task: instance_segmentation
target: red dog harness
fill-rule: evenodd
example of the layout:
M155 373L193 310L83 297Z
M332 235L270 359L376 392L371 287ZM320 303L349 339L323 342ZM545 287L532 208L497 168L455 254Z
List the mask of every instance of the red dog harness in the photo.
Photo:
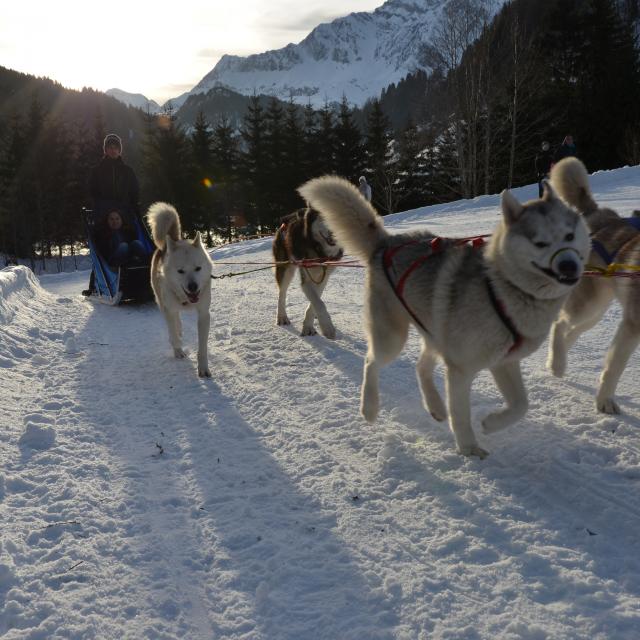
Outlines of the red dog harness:
M458 239L444 238L436 236L430 240L418 240L410 241L404 244L385 249L382 254L382 264L385 275L392 289L406 310L418 326L429 336L430 333L407 303L404 295L404 291L408 278L422 265L434 255L452 247L468 245L475 249L483 248L486 236L478 236ZM511 353L522 345L524 338L518 331L513 322L507 313L503 303L497 296L488 276L485 280L490 300L497 314L513 337L513 344L507 353ZM392 276L393 264L394 259L398 253L408 246L414 246L420 244L425 246L425 253L411 262L395 282Z

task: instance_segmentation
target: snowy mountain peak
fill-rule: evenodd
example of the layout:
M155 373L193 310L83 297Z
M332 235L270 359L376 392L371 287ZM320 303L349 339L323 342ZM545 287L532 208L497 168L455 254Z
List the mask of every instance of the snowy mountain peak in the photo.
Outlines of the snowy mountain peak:
M350 103L360 105L370 98L378 96L383 89L418 69L431 70L421 63L421 52L425 45L430 43L434 27L439 23L443 10L450 0L389 0L372 12L358 12L318 26L298 44L289 44L283 48L245 57L224 55L210 72L192 89L191 94L205 93L216 86L224 86L245 95L261 93L287 100L292 97L320 108L325 102L338 102L345 96Z

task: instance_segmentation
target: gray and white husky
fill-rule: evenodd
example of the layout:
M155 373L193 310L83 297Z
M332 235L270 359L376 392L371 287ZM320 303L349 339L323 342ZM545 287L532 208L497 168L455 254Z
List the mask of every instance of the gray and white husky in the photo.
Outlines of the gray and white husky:
M156 202L149 207L147 217L152 233L152 237L157 249L153 256L151 266L151 283L157 303L165 318L168 327L169 337L176 358L184 358L186 354L182 347L182 326L180 316L181 311L196 310L198 318L198 373L200 377L211 377L208 361L208 339L210 323L211 282L212 264L210 258L203 245L198 231L193 241L182 240L179 215L172 205L162 202Z
M340 178L327 176L307 182L298 191L321 214L341 245L367 263L365 322L368 340L360 409L367 422L376 420L379 409L379 370L398 356L407 340L409 325L413 323L424 340L417 366L417 374L425 407L438 422L446 419L447 411L434 381L434 368L439 357L445 362L450 425L460 454L483 457L488 453L478 445L471 425L470 398L472 380L480 370L489 368L506 402L506 407L487 416L482 423L485 433L501 430L523 417L529 406L520 368L520 360L540 347L569 292L580 278L589 249L588 231L580 215L562 202L545 182L543 198L522 204L506 189L501 195L502 221L483 250L429 233L390 235L373 209L352 184Z
M622 307L622 318L607 354L596 397L596 408L603 413L614 414L621 412L614 398L617 385L629 359L640 342L640 282L634 278L620 277L584 277L568 298L551 332L548 366L554 375L561 377L565 374L567 363L567 352L582 333L597 324L614 298L618 299ZM599 207L594 200L589 184L588 174L583 164L576 158L567 158L554 165L551 174L551 181L558 194L567 202L581 212L591 233L592 249L589 262L597 267L606 268L608 263L630 264L640 269L640 229L611 209Z
M294 261L310 260L314 261L331 260L339 260L342 256L342 250L336 243L331 232L315 210L307 207L299 210L284 218L274 237L272 248L274 259L276 263L275 274L278 291L277 325L291 324L286 312L286 302L287 292L296 271L300 270L300 281L302 290L309 301L305 314L301 335L315 335L314 320L318 318L320 328L324 336L331 339L335 338L336 331L328 311L321 297L331 274L335 267L318 265L314 266L295 266Z

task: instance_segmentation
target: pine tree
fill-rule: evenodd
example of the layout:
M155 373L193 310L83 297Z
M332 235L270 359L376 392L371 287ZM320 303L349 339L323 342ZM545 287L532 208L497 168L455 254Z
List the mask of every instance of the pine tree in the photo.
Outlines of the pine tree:
M226 116L222 116L218 121L214 130L213 145L214 173L215 178L214 191L216 198L218 224L224 223L229 228L232 214L238 214L241 210L238 183L238 166L239 158L238 139L234 133L234 129L230 121Z
M305 181L321 174L320 140L317 115L310 103L304 107L303 118L303 122L301 132L301 144L300 159L302 180Z
M213 135L211 128L202 111L199 111L194 124L194 128L190 138L192 159L192 174L190 182L194 191L194 221L198 229L205 235L208 247L212 245L211 231L213 224L214 197L212 191L214 187Z
M242 178L246 185L246 193L248 209L258 226L271 221L267 211L267 162L265 132L265 120L264 111L257 96L253 95L250 100L243 122L241 130L241 135L244 142L244 152L242 156Z
M353 113L348 104L346 96L343 96L339 110L338 121L335 127L336 153L335 169L337 174L355 183L364 168L364 151L362 141L362 134L354 122Z
M372 186L373 200L374 204L385 213L391 213L397 203L396 183L397 173L397 165L392 161L390 125L389 120L382 111L380 101L376 99L372 101L371 108L367 120L367 129L365 147L366 168L364 172Z
M44 204L43 179L46 168L41 161L41 153L42 135L46 116L44 108L37 95L33 94L25 127L24 146L26 153L22 160L17 181L16 206L16 211L18 227L19 249L22 255L34 259L36 243L44 237Z
M285 157L284 111L278 99L271 98L265 116L265 149L267 162L263 169L266 176L265 193L269 205L264 214L267 223L274 228L281 217L288 213L286 203L291 197L288 191L290 189L288 177L284 169Z
M147 131L145 142L145 169L144 173L147 191L153 200L161 200L172 203L180 213L183 231L191 236L196 228L194 195L195 191L191 183L192 169L187 138L177 121L175 113L170 109L156 117Z
M299 119L298 108L291 99L286 108L283 132L283 161L281 169L283 176L283 187L282 200L285 214L301 206L302 202L297 189L306 178L302 161L303 155L303 134Z
M0 166L0 250L18 257L25 257L31 254L22 242L24 241L19 232L19 218L21 214L17 197L19 174L27 153L24 131L23 121L21 117L14 113L9 119L10 125L9 129L10 135Z
M583 141L581 156L591 169L612 168L619 166L625 131L630 122L638 123L638 107L640 92L638 56L631 27L623 24L614 0L589 0L589 10L584 12L581 26L586 39L579 53L579 63L582 71L578 85L579 131L574 133L578 142Z
M318 151L317 162L315 167L318 175L336 173L337 169L336 163L337 145L336 126L333 113L328 104L325 104L319 113L319 125L316 142Z
M426 181L426 171L422 161L421 146L417 126L410 120L407 126L398 137L398 183L397 187L400 195L399 208L403 210L416 208L423 205L426 201L426 195L424 191L424 185Z

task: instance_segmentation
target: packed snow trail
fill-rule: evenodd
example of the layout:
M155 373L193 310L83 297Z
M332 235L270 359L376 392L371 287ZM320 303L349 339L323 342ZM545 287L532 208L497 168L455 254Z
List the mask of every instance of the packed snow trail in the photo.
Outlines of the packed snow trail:
M81 299L88 272L32 279L24 268L0 271L0 367L4 370L0 417L0 636L9 639L91 638L234 639L310 639L637 638L640 623L640 380L639 353L633 355L617 391L625 415L608 417L595 412L594 392L603 358L621 313L618 305L571 350L567 379L558 381L545 370L546 345L523 364L531 409L520 425L479 439L492 454L484 461L457 456L448 427L433 422L421 406L414 370L419 344L414 332L402 356L381 375L381 417L373 427L358 417L359 391L366 342L361 320L364 271L337 269L323 295L338 332L337 340L298 336L306 303L296 281L290 289L290 328L275 327L276 289L271 271L214 281L210 346L212 381L197 378L195 316L183 318L189 359L173 359L163 320L154 304L105 307ZM394 215L384 222L393 230L427 227L445 236L490 232L498 218L497 197L491 196ZM640 170L635 168L595 175L594 190L606 203L628 212L640 202ZM475 382L472 399L474 426L502 400L486 372ZM226 247L213 253L214 259L270 261L269 239ZM216 275L234 269L215 266Z

